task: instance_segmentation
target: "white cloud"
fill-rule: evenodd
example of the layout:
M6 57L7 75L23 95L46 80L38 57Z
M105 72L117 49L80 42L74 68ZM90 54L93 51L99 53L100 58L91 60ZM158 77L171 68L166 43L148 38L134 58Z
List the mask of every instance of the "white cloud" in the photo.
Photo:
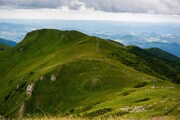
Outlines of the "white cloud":
M167 14L180 15L180 0L0 0L0 8L2 9L8 8L27 9L34 9L47 8L54 9L61 8L65 6L72 10L79 10L83 7L85 7L88 9L92 9L100 11L109 12L131 13L144 13L163 14Z
M109 12L120 12L137 13L145 13L162 14L180 14L180 0L103 0L103 3L102 0L79 0L84 2L88 8L95 8L93 9Z
M30 19L52 19L71 20L103 20L122 21L131 21L150 22L174 22L179 23L180 21L180 16L178 15L159 15L145 14L141 14L123 13L118 13L106 12L98 11L87 9L82 7L81 10L70 10L66 7L64 7L60 9L18 9L4 10L0 10L0 18L11 18Z
M103 20L122 21L131 21L150 22L180 22L180 16L178 15L164 15L148 14L122 13L105 12L92 10L93 9L87 9L82 7L81 10L69 10L68 7L64 7L60 9L6 9L0 10L0 18L11 18L30 19L52 19L71 20Z
M53 19L74 20L104 20L131 21L154 22L180 22L180 0L0 0L0 18L11 18L34 19Z

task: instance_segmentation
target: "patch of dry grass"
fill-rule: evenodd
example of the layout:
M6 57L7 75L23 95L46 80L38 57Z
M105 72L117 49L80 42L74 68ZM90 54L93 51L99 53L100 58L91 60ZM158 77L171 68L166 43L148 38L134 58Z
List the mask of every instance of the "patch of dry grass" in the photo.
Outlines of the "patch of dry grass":
M168 116L158 116L160 117L145 118L141 118L125 117L114 117L98 118L94 118L93 120L179 120L180 118L180 117ZM92 118L91 119L89 118L71 117L57 117L49 116L51 117L45 116L43 117L33 117L23 119L25 120L92 120Z

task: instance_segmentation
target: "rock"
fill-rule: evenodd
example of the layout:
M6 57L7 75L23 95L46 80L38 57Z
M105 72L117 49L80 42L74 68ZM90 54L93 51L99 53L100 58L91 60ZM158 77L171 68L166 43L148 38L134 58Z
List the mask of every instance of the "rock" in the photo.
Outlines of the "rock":
M119 108L119 110L129 112L131 108L132 107L127 106L123 106L125 107Z
M25 112L25 103L22 103L22 104L19 110L19 117L21 120L24 116Z
M45 79L45 76L43 74L39 79L40 81L41 79L41 81Z
M146 112L145 107L146 106L141 105L139 106L134 106L134 108L130 111L132 112L136 112L134 113L139 112Z
M26 93L28 96L31 96L34 88L34 83L31 83L27 86Z
M52 74L54 75L51 75L51 80L53 81L57 80L56 75Z
M151 89L155 89L156 87L154 84L151 88Z
M145 106L141 105L139 106L130 106L132 107L128 106L125 106L121 108L119 108L119 110L127 112L136 113L140 112L144 112L149 111L145 109L149 106Z

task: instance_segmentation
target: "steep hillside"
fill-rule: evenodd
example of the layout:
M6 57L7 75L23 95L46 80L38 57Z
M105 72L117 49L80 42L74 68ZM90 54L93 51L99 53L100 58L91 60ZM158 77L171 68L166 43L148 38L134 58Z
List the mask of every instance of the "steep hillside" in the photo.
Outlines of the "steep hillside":
M27 34L23 41L16 46L0 54L0 115L4 117L22 117L28 115L71 115L87 117L104 117L112 115L117 116L126 116L147 117L167 115L179 116L179 102L180 98L179 91L179 85L170 82L171 80L177 82L179 73L174 77L168 75L160 70L157 70L153 67L159 65L160 68L165 66L166 60L160 58L154 59L156 56L152 54L149 56L154 62L148 61L143 55L147 52L142 49L142 55L134 51L131 47L127 47L112 41L104 40L96 37L88 36L82 33L75 31L63 31L48 29L43 29L31 32ZM176 73L180 66L175 66L170 64L166 67L172 74ZM160 60L160 63L155 63L155 61ZM159 78L165 78L163 80Z
M132 46L134 45L130 46L114 47L114 46L107 51L102 53L109 58L113 59L124 64L128 66L130 66L139 71L142 72L158 77L165 80L169 80L176 83L180 83L180 72L179 74L180 69L180 65L179 58L178 59L175 63L175 61L170 61L159 57L136 46ZM104 46L106 45L102 45L102 48L106 47ZM107 46L106 49L108 49ZM173 60L173 57L172 58Z
M143 62L143 67L140 67L140 70L139 67L134 67L136 69L152 75L156 76L165 80L166 79L168 79L172 81L173 82L180 83L180 58L177 58L176 56L176 61L172 61L173 58L174 60L174 56L170 54L172 56L169 56L169 60L163 58L153 54L156 54L152 52L147 52L147 51L140 48L136 46L128 46L128 49L141 59L137 60L136 58L136 61L135 66L138 65L142 65ZM161 56L163 56L162 54ZM146 68L143 68L144 67Z

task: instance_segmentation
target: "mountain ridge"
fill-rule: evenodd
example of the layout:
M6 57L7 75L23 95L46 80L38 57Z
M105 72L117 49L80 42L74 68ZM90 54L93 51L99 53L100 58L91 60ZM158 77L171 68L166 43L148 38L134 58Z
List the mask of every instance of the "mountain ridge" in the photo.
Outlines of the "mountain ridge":
M2 38L0 38L0 43L6 44L10 46L16 46L17 43L13 41L4 39Z
M178 116L178 92L179 88L177 84L170 82L173 81L172 76L169 76L160 72L155 76L143 71L148 67L151 71L152 66L148 66L149 62L139 53L139 49L131 49L131 47L124 46L118 43L91 36L75 31L63 31L51 29L43 29L28 33L24 40L14 47L0 54L0 75L2 76L0 79L1 84L0 87L0 114L4 117L21 117L29 115L43 114L45 113L55 115L75 115L92 118L97 117L103 117L112 115L119 116L138 116L143 114L144 116L149 117L157 115L164 115L166 114ZM171 73L175 74L179 66L173 69L174 65L168 64L167 67ZM157 60L161 60L162 64L159 63L154 65L159 65L163 66L167 61L157 58ZM159 104L164 100L166 100L167 104ZM168 110L161 110L167 106ZM136 112L137 106L139 112ZM163 81L160 77L165 78ZM141 65L138 61L142 62ZM159 105L155 104L156 101ZM151 109L154 109L152 113Z
M180 62L180 61L179 57L178 57L163 50L159 48L155 48L157 47L153 48L150 48L144 49L154 55L156 55L156 56L161 58L164 59L169 60L173 62Z

